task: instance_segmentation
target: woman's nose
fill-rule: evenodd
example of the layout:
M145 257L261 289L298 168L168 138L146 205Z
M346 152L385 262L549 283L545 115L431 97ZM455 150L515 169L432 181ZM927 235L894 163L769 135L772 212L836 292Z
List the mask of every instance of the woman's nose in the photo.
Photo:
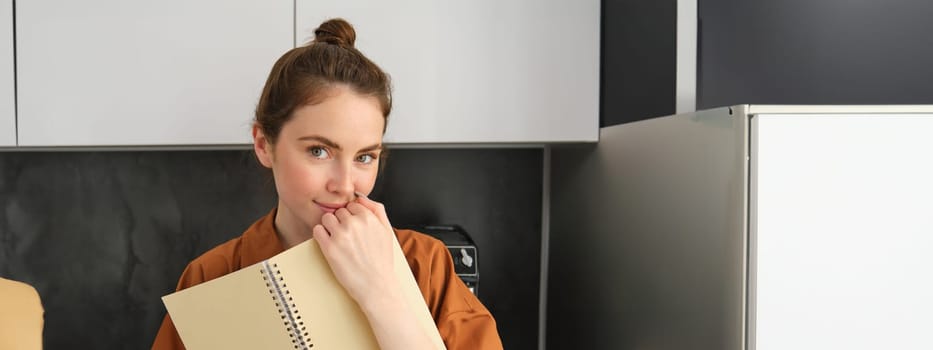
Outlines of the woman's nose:
M328 191L336 194L347 195L354 193L354 187L351 168L349 165L344 165L336 165L333 170L331 176L328 181L327 188Z

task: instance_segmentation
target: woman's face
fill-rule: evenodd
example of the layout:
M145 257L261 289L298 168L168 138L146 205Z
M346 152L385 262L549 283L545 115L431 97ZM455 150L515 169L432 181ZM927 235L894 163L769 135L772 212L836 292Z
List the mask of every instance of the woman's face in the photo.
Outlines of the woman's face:
M322 102L312 105L305 105L295 110L290 120L283 125L276 144L270 146L264 137L256 138L256 152L262 164L272 169L279 198L279 216L285 215L289 217L291 229L309 230L320 222L322 215L345 206L355 198L355 191L367 195L372 191L377 176L385 120L377 98L370 96L362 96L343 86L338 86L330 89ZM266 143L266 150L261 149L259 142Z

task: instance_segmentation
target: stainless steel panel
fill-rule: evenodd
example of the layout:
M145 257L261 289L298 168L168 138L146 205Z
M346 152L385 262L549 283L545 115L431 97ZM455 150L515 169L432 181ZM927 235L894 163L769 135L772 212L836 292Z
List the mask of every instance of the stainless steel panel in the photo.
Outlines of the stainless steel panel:
M547 322L547 347L554 349L742 349L744 340L745 249L747 174L747 129L746 106L736 106L641 121L602 129L598 145L554 148L552 154L551 214Z

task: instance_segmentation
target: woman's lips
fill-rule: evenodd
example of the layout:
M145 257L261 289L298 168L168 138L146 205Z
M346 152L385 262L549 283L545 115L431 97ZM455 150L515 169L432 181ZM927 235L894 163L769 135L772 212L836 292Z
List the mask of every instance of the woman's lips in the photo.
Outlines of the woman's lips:
M344 203L321 203L316 201L312 201L320 208L326 213L333 213L339 209L344 207L347 205Z

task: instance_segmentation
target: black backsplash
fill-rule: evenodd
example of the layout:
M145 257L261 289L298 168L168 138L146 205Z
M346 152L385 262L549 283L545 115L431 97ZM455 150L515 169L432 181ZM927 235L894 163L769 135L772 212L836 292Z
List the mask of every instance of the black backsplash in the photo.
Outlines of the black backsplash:
M0 276L29 283L39 291L45 310L44 346L49 349L68 348L119 349L149 348L165 311L159 297L172 292L185 264L211 247L235 237L275 205L276 199L271 177L247 151L128 151L124 152L0 152ZM536 349L540 266L542 149L404 149L393 151L371 197L384 202L393 224L459 224L474 238L480 250L480 298L494 314L506 349Z

